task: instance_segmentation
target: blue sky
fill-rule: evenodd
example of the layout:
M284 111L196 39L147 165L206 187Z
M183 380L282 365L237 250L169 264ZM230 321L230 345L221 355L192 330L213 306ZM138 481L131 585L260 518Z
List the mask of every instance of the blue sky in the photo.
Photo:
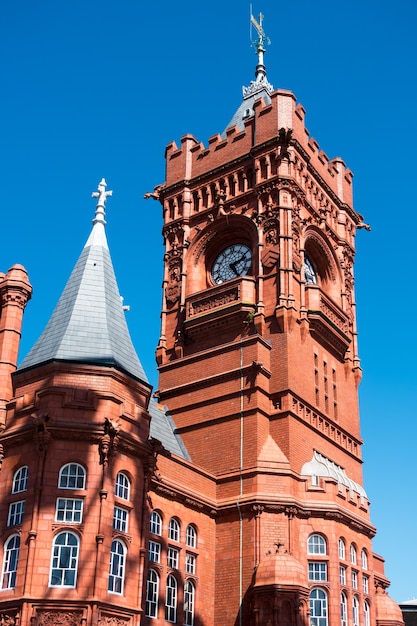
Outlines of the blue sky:
M238 0L199 2L80 0L3 0L0 4L0 47L2 62L2 114L0 122L1 226L0 270L5 272L15 262L26 266L35 291L25 313L22 358L42 332L89 233L94 212L92 194L103 175L114 193L107 206L107 234L121 293L131 308L127 318L134 344L152 383L157 387L154 351L158 339L162 272L161 205L142 196L164 180L164 146L189 132L206 144L210 136L222 131L241 100L241 87L252 80L256 61L249 37L249 3ZM354 0L344 2L300 0L296 3L256 0L252 9L265 15L264 27L271 40L265 59L268 78L275 88L291 89L307 111L306 126L330 158L340 155L354 172L355 208L373 228L371 232L360 231L357 240L356 286L360 353L365 374L360 388L365 487L372 503L371 518L378 529L373 548L387 559L386 573L392 582L390 593L398 602L417 596L417 553L415 488L417 427L415 243L416 101L416 51L417 5L414 1Z

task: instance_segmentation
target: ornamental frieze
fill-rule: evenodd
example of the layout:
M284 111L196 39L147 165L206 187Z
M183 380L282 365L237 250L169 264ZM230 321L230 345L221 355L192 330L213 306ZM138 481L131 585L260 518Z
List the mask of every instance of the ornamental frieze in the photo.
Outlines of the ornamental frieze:
M47 610L43 611L38 611L36 619L36 626L80 626L81 622L82 614L81 612L71 611L62 611Z
M105 615L107 616L102 616L98 621L98 626L125 626L131 622L130 618L128 617L113 616Z
M239 289L238 284L232 287L219 293L204 297L198 299L189 303L188 317L191 317L231 303L239 300Z

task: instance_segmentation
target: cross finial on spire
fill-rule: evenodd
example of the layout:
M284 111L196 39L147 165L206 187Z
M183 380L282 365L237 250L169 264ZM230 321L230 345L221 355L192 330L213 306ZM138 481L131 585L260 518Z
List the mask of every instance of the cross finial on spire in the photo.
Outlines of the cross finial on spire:
M93 223L96 223L100 221L105 224L104 216L105 214L105 204L108 196L112 196L112 190L106 191L107 184L105 179L103 177L98 186L98 190L92 193L92 198L99 198L96 207L95 220L94 218Z

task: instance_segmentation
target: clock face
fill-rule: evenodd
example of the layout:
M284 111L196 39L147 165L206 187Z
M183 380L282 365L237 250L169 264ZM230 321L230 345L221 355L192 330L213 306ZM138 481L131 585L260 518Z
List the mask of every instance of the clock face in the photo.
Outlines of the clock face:
M213 264L211 273L213 280L217 285L237 277L246 275L251 267L252 260L252 256L250 248L243 244L235 244L228 247L219 254Z

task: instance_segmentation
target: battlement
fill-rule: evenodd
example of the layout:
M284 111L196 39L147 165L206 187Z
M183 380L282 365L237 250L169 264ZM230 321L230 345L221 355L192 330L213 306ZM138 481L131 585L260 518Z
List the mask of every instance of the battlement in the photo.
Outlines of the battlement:
M352 206L352 172L339 157L330 159L305 127L305 110L301 104L297 103L293 93L283 90L277 90L271 94L271 104L266 104L262 97L254 103L254 114L244 121L244 130L240 130L237 126L229 127L223 135L216 134L209 138L207 147L192 135L188 134L182 137L180 148L174 141L167 145L166 152L166 183L168 187L184 180L189 181L202 176L220 167L224 170L235 165L237 160L242 159L251 153L256 160L257 150L271 143L272 149L278 142L280 129L291 129L292 133L290 154L295 152L308 171L316 173L342 202Z

